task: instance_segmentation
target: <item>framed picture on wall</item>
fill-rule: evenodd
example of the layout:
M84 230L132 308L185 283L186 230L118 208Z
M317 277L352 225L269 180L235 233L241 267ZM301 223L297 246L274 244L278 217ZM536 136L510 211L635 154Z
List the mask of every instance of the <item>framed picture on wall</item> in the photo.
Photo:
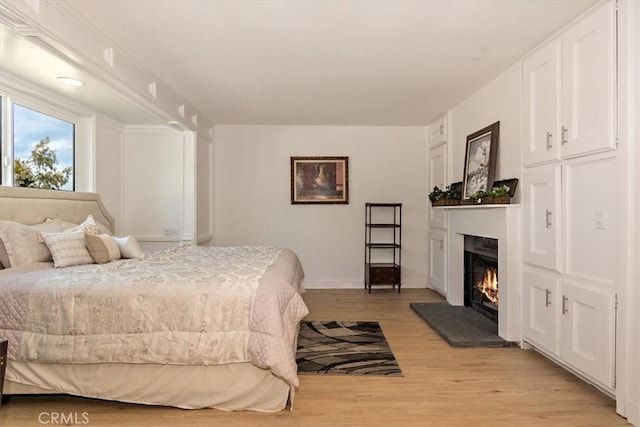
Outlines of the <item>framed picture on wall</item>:
M291 204L348 204L348 157L328 157L291 157Z
M467 137L462 196L462 200L469 200L474 193L481 191L486 191L491 189L493 185L495 174L499 136L499 122L496 122L478 131L471 134Z

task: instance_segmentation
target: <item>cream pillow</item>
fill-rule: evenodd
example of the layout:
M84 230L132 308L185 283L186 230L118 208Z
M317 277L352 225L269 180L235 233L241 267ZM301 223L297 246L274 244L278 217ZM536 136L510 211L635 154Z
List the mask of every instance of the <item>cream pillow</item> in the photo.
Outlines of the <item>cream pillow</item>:
M145 259L145 254L141 247L137 241L134 236L129 236L125 237L113 237L119 248L122 258L139 259Z
M90 264L94 262L85 244L85 235L83 231L77 231L75 232L53 233L42 233L43 238L52 255L55 268L59 268L76 265Z
M64 232L69 233L73 232L82 231L86 234L97 235L102 234L100 227L91 215L87 215L89 216L80 224L76 226L69 228L65 229Z
M0 240L5 251L0 251L0 261L5 268L14 267L31 263L51 261L51 253L41 238L41 231L50 231L50 225L43 223L35 225L27 225L8 220L0 220Z
M105 234L99 235L92 235L88 234L85 236L86 246L91 256L96 263L100 264L110 262L121 258L121 254L118 245L113 237Z

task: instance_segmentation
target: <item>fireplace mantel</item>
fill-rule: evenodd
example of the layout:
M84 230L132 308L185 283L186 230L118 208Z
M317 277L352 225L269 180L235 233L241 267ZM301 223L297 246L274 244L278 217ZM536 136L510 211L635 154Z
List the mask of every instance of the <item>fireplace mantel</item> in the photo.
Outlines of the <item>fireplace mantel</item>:
M469 205L446 208L448 212L447 241L449 241L447 255L447 301L453 305L464 305L464 235L470 235L497 239L499 256L498 266L499 274L499 297L500 303L498 317L498 335L508 341L521 342L521 322L520 299L522 254L521 247L521 214L520 205Z

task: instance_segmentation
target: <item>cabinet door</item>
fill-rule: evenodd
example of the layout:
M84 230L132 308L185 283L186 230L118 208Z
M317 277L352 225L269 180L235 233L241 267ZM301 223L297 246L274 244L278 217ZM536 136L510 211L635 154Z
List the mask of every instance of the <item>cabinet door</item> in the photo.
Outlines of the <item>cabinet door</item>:
M615 42L615 2L610 2L567 30L562 39L562 131L561 156L568 157L615 148Z
M558 355L558 339L560 304L559 283L558 279L546 274L532 270L526 269L523 273L523 336L525 340L541 348L554 355Z
M441 294L446 296L445 282L446 262L446 232L442 230L430 230L429 235L429 273L428 282L431 288L435 290Z
M523 159L525 165L531 165L559 159L560 133L560 116L561 48L561 40L555 40L538 50L523 61L524 109L524 130Z
M446 170L447 148L446 143L430 150L429 163L429 180L428 187L429 193L436 185L441 189L445 189L446 177ZM431 208L429 215L429 226L433 228L445 228L445 213L444 209L439 209Z
M608 388L613 389L614 339L615 335L614 322L614 293L606 289L591 289L571 283L564 282L562 296L562 345L561 349L562 357L566 362Z
M428 131L428 139L429 147L433 148L446 142L447 142L447 122L446 115L441 117L429 126Z
M551 164L525 169L523 173L523 230L524 262L532 265L560 271L561 224L560 199L561 165Z

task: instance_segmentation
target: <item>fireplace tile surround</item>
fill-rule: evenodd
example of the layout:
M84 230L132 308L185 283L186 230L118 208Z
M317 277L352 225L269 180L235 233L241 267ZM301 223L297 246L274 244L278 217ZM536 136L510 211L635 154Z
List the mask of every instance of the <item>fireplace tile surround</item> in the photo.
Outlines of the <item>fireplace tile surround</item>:
M447 241L448 241L447 260L446 290L447 300L451 305L464 305L464 235L493 238L498 240L499 299L500 303L498 315L498 335L507 341L521 342L521 312L520 301L522 253L521 248L521 236L520 205L476 205L445 208L448 212Z

